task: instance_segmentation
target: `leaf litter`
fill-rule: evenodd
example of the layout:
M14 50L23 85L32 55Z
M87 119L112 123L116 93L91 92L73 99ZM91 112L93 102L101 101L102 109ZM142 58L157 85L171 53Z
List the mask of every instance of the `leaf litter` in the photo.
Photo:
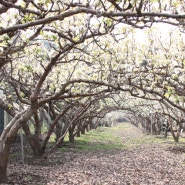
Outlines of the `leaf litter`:
M114 136L120 138L123 143L123 148L110 149L100 148L95 151L88 150L83 152L70 148L63 150L58 149L48 156L48 158L40 160L29 156L25 161L25 165L21 164L20 156L16 161L16 156L12 158L8 167L8 184L17 185L26 185L30 184L35 185L185 185L185 158L183 146L179 148L173 144L164 144L159 142L147 141L149 137L142 132L137 128L131 125L126 129L112 130ZM128 143L133 147L124 147ZM105 144L106 141L101 141Z

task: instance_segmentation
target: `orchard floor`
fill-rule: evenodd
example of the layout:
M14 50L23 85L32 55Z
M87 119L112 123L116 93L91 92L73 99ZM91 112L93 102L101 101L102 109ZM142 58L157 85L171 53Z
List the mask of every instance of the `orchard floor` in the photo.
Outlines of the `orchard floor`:
M100 128L96 131L92 131L84 136L77 139L76 144L70 145L68 144L63 148L57 150L46 159L34 159L28 155L23 166L21 163L20 154L12 153L9 167L8 168L8 184L21 185L35 184L38 185L153 185L185 185L185 143L174 144L170 138L165 140L165 139L147 135L137 128L127 123L121 123L114 127L110 128Z

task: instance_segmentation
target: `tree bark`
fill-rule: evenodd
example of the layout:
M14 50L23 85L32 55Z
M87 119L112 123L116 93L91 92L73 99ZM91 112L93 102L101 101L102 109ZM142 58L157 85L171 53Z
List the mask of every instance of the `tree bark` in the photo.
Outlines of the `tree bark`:
M10 152L11 146L13 142L13 140L16 134L13 134L13 133L9 135L3 140L2 139L4 138L0 138L1 139L0 142L0 184L3 183L5 183L7 180L7 171L8 163Z
M7 172L8 160L10 152L10 148L11 144L9 143L10 144L6 144L6 146L4 150L0 153L0 184L2 183L6 183L7 181Z
M45 152L45 150L42 150L42 149L41 145L42 141L37 141L35 137L34 139L34 136L33 136L29 143L30 143L30 145L31 147L35 158L41 158Z
M175 142L179 142L179 134L175 135L175 131L173 129L172 123L170 121L169 125L170 123L170 127L171 133Z
M3 165L5 164L0 164L0 183L6 183L7 181L7 176L6 172L7 170L7 166Z
M34 157L39 158L44 154L45 150L42 150L41 146L41 142L43 142L39 139L41 138L37 139L37 137L35 137L35 135L30 132L30 129L27 123L26 123L22 125L22 127L26 136L27 139L33 152L34 156Z
M33 113L31 109L26 110L28 111L23 111L16 115L4 129L2 134L0 138L0 184L6 182L7 180L7 170L8 162L11 146L16 135L18 131L25 122L31 117Z
M167 132L168 132L166 128L164 131L164 138L167 138Z
M81 134L85 134L85 129L84 127L81 131Z
M90 127L89 126L89 123L86 127L86 131L89 132L90 128L89 130Z
M77 137L80 137L81 135L79 131L77 134Z
M70 143L74 143L74 140L73 129L69 129L69 141Z
M60 125L59 121L56 125L55 133L56 137L56 141L60 138L63 126L61 125Z

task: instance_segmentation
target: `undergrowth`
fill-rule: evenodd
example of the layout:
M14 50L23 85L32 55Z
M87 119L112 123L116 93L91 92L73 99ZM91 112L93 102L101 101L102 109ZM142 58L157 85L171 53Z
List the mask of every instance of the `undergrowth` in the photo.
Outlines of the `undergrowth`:
M85 151L92 151L90 152L101 150L106 150L127 149L131 149L136 147L140 147L142 145L147 145L156 144L165 145L170 143L172 145L177 145L173 142L171 137L168 137L167 139L153 135L147 135L143 133L141 134L137 134L137 128L134 132L133 130L134 126L129 123L125 122L114 125L113 127L99 127L88 132L80 137L76 137L74 143L70 143L65 140L65 145L66 147L60 149L64 151L68 148L72 150L84 152ZM128 133L128 136L124 137L123 138L124 133ZM132 131L137 135L132 136ZM184 142L183 138L179 143L180 143ZM139 128L138 131L139 133Z

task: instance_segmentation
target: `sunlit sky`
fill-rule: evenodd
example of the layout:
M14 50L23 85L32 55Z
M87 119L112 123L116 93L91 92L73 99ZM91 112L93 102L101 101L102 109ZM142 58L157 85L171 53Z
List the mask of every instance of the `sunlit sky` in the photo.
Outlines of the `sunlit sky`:
M170 31L174 32L179 29L178 28L178 27L167 24L159 23L158 24L154 24L153 27L149 28L150 29L155 29L155 31L157 31L159 35L160 37L161 35L162 42L164 39L164 41L168 39L169 37L169 32L172 32ZM147 42L148 39L146 33L146 29L136 29L135 33L136 35L136 40L144 44L146 42Z

